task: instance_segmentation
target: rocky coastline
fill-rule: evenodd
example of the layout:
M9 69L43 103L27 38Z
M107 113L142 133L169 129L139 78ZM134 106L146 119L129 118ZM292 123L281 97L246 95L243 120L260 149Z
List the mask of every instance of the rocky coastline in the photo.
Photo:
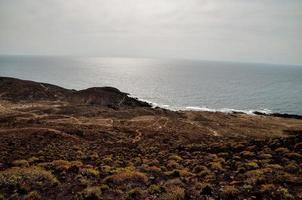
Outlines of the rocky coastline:
M64 88L49 84L4 77L0 77L0 199L138 199L154 199L171 200L196 199L302 199L302 117L297 115L255 113L255 114L190 111L172 111L161 108L152 108L150 104L131 97L115 88L107 87L96 87L78 91Z

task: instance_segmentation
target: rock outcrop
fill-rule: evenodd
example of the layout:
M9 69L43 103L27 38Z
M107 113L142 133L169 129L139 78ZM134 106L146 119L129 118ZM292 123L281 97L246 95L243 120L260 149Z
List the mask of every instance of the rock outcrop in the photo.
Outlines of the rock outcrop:
M0 98L5 100L16 101L35 101L39 100L56 101L66 101L71 102L75 104L80 104L84 105L91 104L111 107L116 108L125 106L134 107L150 107L151 105L147 103L134 98L128 96L129 94L122 92L116 88L110 87L95 87L77 91L64 88L50 84L12 78L6 77L0 77Z

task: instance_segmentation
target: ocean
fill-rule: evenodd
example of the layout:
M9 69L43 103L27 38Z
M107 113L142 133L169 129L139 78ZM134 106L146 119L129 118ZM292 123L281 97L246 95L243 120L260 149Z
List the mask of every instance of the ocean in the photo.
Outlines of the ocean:
M72 89L82 89L99 86L110 86L115 87L137 98L150 102L154 105L174 110L198 110L232 112L230 111L239 111L250 113L257 111L268 113L273 112L302 115L302 66L225 62L187 60L128 58L79 57L32 56L0 56L0 76L6 76L49 83Z

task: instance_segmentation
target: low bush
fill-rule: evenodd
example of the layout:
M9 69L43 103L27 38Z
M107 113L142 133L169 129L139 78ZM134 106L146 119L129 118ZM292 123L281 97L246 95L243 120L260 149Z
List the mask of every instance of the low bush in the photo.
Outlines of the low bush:
M29 162L26 160L16 160L12 162L13 167L14 166L21 167L28 167L29 166Z
M128 172L123 172L116 174L113 175L105 178L105 182L113 184L117 184L118 185L120 184L131 183L146 184L148 180L148 177L144 174L140 172L134 171L130 171Z
M100 187L98 186L91 186L93 187L88 187L86 188L82 191L77 193L75 197L76 200L85 200L89 199L94 200L102 199L102 192Z
M11 168L0 172L0 188L8 188L11 190L18 190L20 187L20 183L25 186L26 192L28 192L34 190L40 190L47 189L53 186L55 186L59 183L58 181L51 172L45 170L39 167L30 167L26 168Z

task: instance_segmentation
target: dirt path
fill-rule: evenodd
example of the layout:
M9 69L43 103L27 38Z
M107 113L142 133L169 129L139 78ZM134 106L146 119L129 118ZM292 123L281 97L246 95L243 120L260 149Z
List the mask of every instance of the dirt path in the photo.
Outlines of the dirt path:
M22 132L23 134L26 133L34 133L39 131L39 132L41 135L43 131L46 132L52 132L59 135L74 139L78 140L78 138L77 137L66 133L56 129L50 128L31 127L30 127L25 127L27 128L14 128L0 129L0 134L3 133L1 134L17 133Z
M136 129L135 131L137 134L133 140L132 141L133 145L135 143L138 143L142 138L142 132L140 130Z

